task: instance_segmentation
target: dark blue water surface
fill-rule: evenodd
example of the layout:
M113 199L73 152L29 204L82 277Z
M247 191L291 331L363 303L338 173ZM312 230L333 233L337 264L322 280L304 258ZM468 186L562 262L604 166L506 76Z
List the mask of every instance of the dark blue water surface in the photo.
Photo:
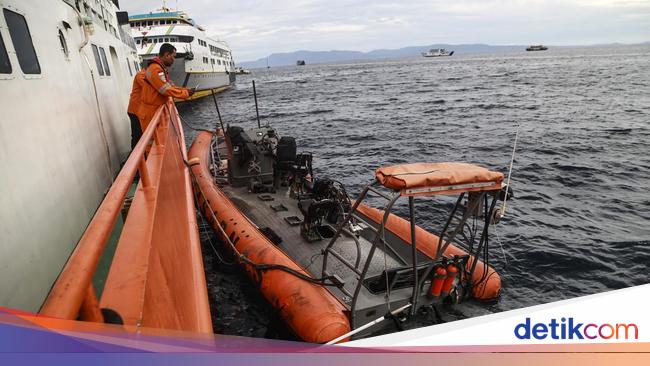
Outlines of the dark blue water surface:
M250 75L238 77L235 88L217 97L225 123L247 127L256 125L251 80L256 80L262 124L270 123L280 134L296 136L300 150L313 152L316 177L333 177L344 183L352 196L357 194L378 166L410 162L463 161L476 163L507 173L517 126L521 127L511 183L517 197L509 202L507 217L491 231L491 262L503 279L502 297L493 305L470 302L457 308L446 320L511 309L642 284L650 282L650 45L597 48L566 48L505 54L460 55L433 59L420 58L287 67L256 70ZM211 298L216 304L215 327L218 332L264 336L265 326L272 327L260 297L247 288L252 286L240 273L208 273ZM186 123L214 129L216 114L211 97L179 106ZM434 231L441 226L431 200L418 207L418 223ZM253 314L246 321L241 313Z

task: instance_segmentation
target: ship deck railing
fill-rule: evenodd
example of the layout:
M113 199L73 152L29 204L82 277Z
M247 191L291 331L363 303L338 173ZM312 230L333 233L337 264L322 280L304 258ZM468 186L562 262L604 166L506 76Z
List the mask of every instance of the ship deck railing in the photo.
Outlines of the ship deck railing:
M127 326L158 328L206 333L213 333L190 175L186 165L187 155L180 118L171 99L159 108L110 188L52 288L39 314L64 319L123 324ZM96 295L93 278L114 228L137 172L140 178L122 228L114 255L110 260L110 265L101 296Z

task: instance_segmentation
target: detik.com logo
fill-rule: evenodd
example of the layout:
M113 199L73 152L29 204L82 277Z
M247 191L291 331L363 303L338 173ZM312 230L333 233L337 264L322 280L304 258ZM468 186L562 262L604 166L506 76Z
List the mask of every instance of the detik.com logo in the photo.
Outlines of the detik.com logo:
M530 318L526 318L524 322L515 326L514 333L517 338L522 340L535 339L539 340L548 339L562 340L571 339L614 339L619 340L638 339L638 335L639 331L637 325L633 323L627 324L622 323L610 324L601 324L577 322L571 317L566 318L562 317L559 321L554 318L547 323L536 323L532 324Z

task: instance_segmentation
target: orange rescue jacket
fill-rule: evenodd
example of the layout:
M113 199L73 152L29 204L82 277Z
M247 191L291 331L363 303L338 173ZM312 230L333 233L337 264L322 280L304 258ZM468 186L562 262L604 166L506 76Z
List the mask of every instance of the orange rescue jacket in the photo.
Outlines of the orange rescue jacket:
M146 83L145 78L145 70L143 69L136 73L134 78L128 106L127 113L137 115L141 102L141 97L143 85Z
M171 81L166 68L157 57L150 61L150 63L145 72L145 82L142 89L141 100L138 115L143 132L144 132L157 109L167 101L169 97L181 99L185 99L189 98L189 89L175 86Z

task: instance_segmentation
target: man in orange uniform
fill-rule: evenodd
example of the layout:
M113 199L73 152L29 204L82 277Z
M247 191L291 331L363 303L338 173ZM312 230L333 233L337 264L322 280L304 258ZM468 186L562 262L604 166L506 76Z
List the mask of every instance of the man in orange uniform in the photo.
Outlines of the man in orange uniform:
M142 131L140 121L137 115L140 107L141 101L142 88L145 83L145 70L143 69L136 73L133 82L127 112L131 122L131 148L133 149L139 140L142 134Z
M145 82L142 89L141 100L138 115L143 132L144 131L154 115L157 109L167 101L169 97L181 99L187 99L194 93L194 89L189 89L175 86L171 81L169 76L168 69L173 63L176 55L176 51L175 47L167 43L161 45L158 56L150 60L148 66L145 71Z

